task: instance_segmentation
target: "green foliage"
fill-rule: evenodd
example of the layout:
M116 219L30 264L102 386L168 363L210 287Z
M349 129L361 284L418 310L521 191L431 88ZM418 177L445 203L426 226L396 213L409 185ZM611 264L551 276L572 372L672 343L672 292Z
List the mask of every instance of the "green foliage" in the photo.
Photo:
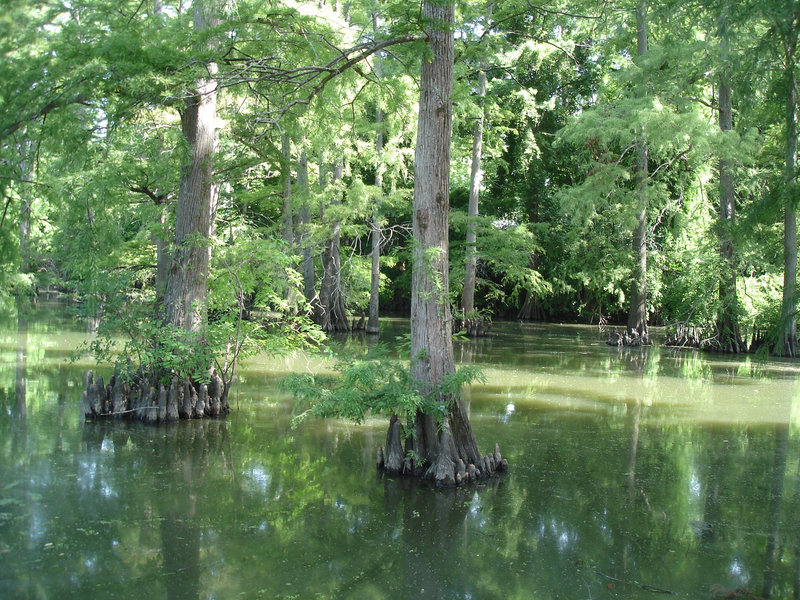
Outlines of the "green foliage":
M443 378L436 390L424 396L419 393L420 385L411 378L407 362L390 358L382 346L376 346L364 357L356 356L340 360L336 367L337 375L313 375L305 373L293 374L285 378L282 384L285 389L293 394L296 402L292 426L297 426L310 416L326 418L341 418L361 424L368 415L397 415L401 417L412 417L418 412L435 415L440 421L446 417L449 404L455 400L464 386L484 380L479 368L472 366L466 366Z
M543 251L532 226L484 217L478 217L471 220L461 211L451 211L452 239L464 239L468 223L472 221L476 230L479 271L476 286L488 306L499 306L518 303L527 293L546 298L552 291L552 287L532 265L533 257ZM458 297L463 286L465 253L463 244L451 244L451 296Z
M301 294L302 280L293 267L293 257L287 253L283 242L275 239L254 237L250 238L242 237L234 245L220 245L215 249L209 286L209 308L208 341L216 351L218 369L225 372L224 365L235 359L258 353L277 355L310 346L318 346L325 337L309 318L310 308ZM220 353L226 358L220 362Z
M232 378L237 360L258 353L277 355L320 344L325 337L308 317L310 309L302 300L300 276L290 268L291 261L282 242L268 239L251 238L242 240L231 246L216 246L210 279L207 323L201 331L193 333L165 325L152 295L138 293L135 287L136 279L126 274L103 273L93 284L95 294L87 295L82 310L90 316L101 318L98 336L87 345L98 362L117 364L122 373L145 375L150 381L168 382L174 375L196 381L207 381L212 364L227 384Z
M399 361L389 359L384 355L377 354L360 360L346 360L337 365L338 376L316 376L308 374L292 374L283 381L284 387L293 394L296 400L296 413L292 423L296 426L310 415L326 418L335 417L362 423L368 413L377 414L413 415L423 404L423 398L412 388L408 367Z
M187 351L178 335L160 329L153 289L155 240L171 240L181 169L190 153L179 120L190 88L217 68L219 136L214 179L221 192L215 215L207 326L198 343L198 362L214 356L223 370L247 351L280 352L320 340L307 318L297 273L304 244L316 253L336 225L341 231L342 290L350 310L364 311L370 296L369 234L377 210L382 233L381 309L407 313L413 248L410 233L419 64L427 46L423 39L387 47L343 69L342 51L421 32L418 5L403 2L292 3L239 1L223 9L219 25L196 31L190 10L168 1L156 15L151 2L92 0L75 4L9 1L0 18L0 181L5 212L0 227L0 296L49 289L72 293L95 318L105 304L102 327L140 340L127 351L148 361L193 370L176 359ZM798 194L785 172L786 50L797 30L791 19L796 2L730 3L724 16L720 5L671 3L649 6L650 48L644 56L635 56L635 10L627 4L608 11L593 3L552 3L546 8L511 0L488 8L485 2L457 2L451 194L450 300L458 296L463 280L465 213L475 118L485 114L478 242L478 309L481 314L509 314L517 305L534 301L539 318L621 318L626 308L633 269L632 233L638 207L636 146L644 131L649 153L648 207L649 307L656 320L713 322L718 311L718 283L721 273L716 222L719 159L730 160L735 177L738 225L734 231L741 320L758 327L775 322L782 271L783 207ZM721 133L717 124L718 78L728 73L734 92L735 130ZM295 241L288 247L273 241L285 217L281 183L289 180ZM31 207L29 244L20 252L20 210L24 202ZM326 170L341 158L345 166L342 181L326 182ZM309 185L300 190L298 158L304 153L308 161ZM477 70L486 71L488 94L478 98ZM729 29L729 48L720 44L719 27L723 16ZM281 134L290 138L290 160L281 155ZM434 292L443 293L442 281L431 268ZM493 226L498 220L518 224L504 229Z

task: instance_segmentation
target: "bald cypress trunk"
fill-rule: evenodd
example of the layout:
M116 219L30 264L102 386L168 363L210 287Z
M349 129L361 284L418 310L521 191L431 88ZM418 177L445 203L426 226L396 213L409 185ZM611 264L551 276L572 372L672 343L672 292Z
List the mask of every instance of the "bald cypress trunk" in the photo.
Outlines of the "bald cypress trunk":
M480 109L480 113L473 127L473 138L468 206L468 216L470 220L467 225L466 242L466 264L464 285L462 295L462 309L467 324L475 307L474 301L475 297L477 262L478 255L476 246L477 238L475 219L479 213L479 196L482 177L481 161L482 157L484 122L485 117L484 108L487 81L485 61L482 60L478 75L478 98ZM489 5L487 13L491 14L493 5ZM471 335L470 330L467 326L467 333Z
M199 80L196 87L187 94L186 104L181 113L182 132L190 149L190 161L182 168L176 216L174 247L164 298L164 319L167 324L190 333L199 333L205 325L211 224L211 215L215 201L213 180L213 158L216 147L216 107L217 97L216 82L212 78ZM204 29L211 25L214 18L205 12L203 5L195 7L195 28ZM216 64L210 63L207 68L211 75L216 73Z
M35 154L33 141L26 137L19 146L20 159L19 173L22 184L19 195L20 200L19 223L19 254L20 258L19 271L22 275L28 273L30 266L30 251L29 247L31 222L31 202L32 196L29 182L34 179L34 170Z
M217 84L213 77L217 71L216 64L210 63L206 66L209 77L198 80L195 88L187 93L185 106L181 113L182 132L189 148L189 161L182 167L176 214L174 246L164 293L163 309L165 325L182 333L187 340L197 345L200 362L204 361L202 349L207 321L207 298L213 216L216 209L217 189L213 181L213 160L217 142L216 125ZM170 420L179 417L221 416L230 411L227 399L228 382L222 382L216 374L212 376L209 384L186 380L183 386L186 399L198 398L188 411L181 411L178 406L181 402L177 377L173 376L169 391L164 385L155 390L164 373L152 373L149 379L132 384L133 397L119 404L131 416L151 422ZM194 8L194 26L198 31L219 24L215 3L211 0L208 4L197 3ZM106 388L102 414L116 414L113 404L114 390ZM103 385L98 385L98 393L103 396ZM185 356L185 363L191 363L192 356ZM210 374L212 365L202 365ZM119 398L126 395L119 389ZM138 389L139 403L135 398Z
M301 199L301 207L298 215L300 243L302 250L302 257L301 270L303 277L303 294L308 303L313 303L316 294L315 285L314 255L309 228L310 227L309 186L308 161L306 151L302 150L298 160L297 175L297 181L298 193Z
M441 485L455 485L470 476L488 475L497 469L496 462L504 465L496 449L497 460L480 457L470 423L459 396L442 389L442 384L455 370L452 341L452 319L449 301L448 256L449 176L452 105L453 41L452 26L455 8L451 2L426 1L423 6L423 17L426 22L431 59L423 59L421 76L418 135L415 156L415 178L413 212L413 231L414 239L411 310L411 376L418 386L420 394L446 408L439 423L433 414L417 412L410 424L414 434L406 439L406 458L402 469L407 474L429 478ZM396 434L397 420L393 418L387 439Z
M733 237L736 211L733 166L729 160L722 158L719 162L719 216L721 271L719 285L719 300L720 304L717 321L717 341L715 349L725 352L737 353L746 351L746 347L740 333L737 314L738 306L736 283L736 258ZM732 91L728 63L729 59L728 6L727 1L723 6L718 27L723 65L719 77L719 126L721 131L731 131L733 127Z
M795 54L797 45L797 31L785 46L785 82L786 87L785 128L786 132L784 177L785 183L784 196L784 281L779 332L774 349L775 354L791 357L798 356L797 321L796 313L797 301L797 127L797 110L798 84L796 72L797 66Z
M376 202L371 227L371 275L370 298L366 328L366 333L375 334L380 333L379 316L380 261L381 230L380 225L380 209L381 203L380 199ZM375 145L376 157L375 187L378 189L378 193L382 195L383 181L383 146L384 142L383 121L383 110L377 106L375 118L377 129ZM380 59L376 57L374 65L375 76L380 80L382 76L382 67ZM378 26L378 18L377 13L373 11L373 29L377 34Z
M282 232L283 238L290 250L294 241L293 220L291 174L291 155L290 140L288 134L284 132L281 136L281 168L282 190L283 207L282 212Z
M337 219L330 223L331 230L322 253L322 264L323 268L317 310L317 321L324 331L348 331L350 327L348 321L344 296L341 283L341 261L340 252L341 222ZM330 205L335 207L341 204L340 190L337 185L342 181L344 167L343 160L338 160L333 169L333 189Z
M637 224L633 238L633 247L635 258L630 295L630 305L627 325L628 335L632 337L636 343L649 343L647 304L648 293L647 286L647 236L648 232L647 213L648 209L647 186L649 175L649 167L647 142L644 127L639 130L638 151L638 161L636 177L636 187L638 195ZM647 3L642 1L637 10L637 55L641 57L648 51Z

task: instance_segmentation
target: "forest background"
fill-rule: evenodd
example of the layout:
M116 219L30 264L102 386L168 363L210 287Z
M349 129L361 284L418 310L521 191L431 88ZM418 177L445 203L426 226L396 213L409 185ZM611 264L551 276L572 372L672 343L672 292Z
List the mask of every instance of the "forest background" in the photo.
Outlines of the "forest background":
M56 290L74 297L109 337L124 333L138 361L189 373L215 358L221 373L231 376L235 358L252 349L278 351L321 340L321 331L378 330L378 314L408 315L411 301L412 206L421 60L429 58L429 25L417 3L367 0L345 1L7 1L0 22L2 88L0 92L1 295L4 301ZM627 325L619 343L648 341L648 325L667 325L673 342L726 351L796 355L797 61L800 2L792 0L666 2L460 2L455 3L449 212L449 298L461 325L477 336L493 317ZM187 362L185 331L201 331L207 353Z

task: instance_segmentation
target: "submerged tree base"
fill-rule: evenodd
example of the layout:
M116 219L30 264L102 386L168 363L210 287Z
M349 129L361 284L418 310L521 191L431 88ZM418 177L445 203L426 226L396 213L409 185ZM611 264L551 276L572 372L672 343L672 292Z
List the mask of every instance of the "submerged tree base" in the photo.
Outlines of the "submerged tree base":
M487 478L508 471L509 462L501 456L499 444L495 444L494 451L467 463L457 455L453 461L453 446L448 452L441 448L433 462L427 465L419 463L413 451L402 451L402 428L396 415L391 418L386 440L386 448L379 446L377 453L377 468L379 472L391 477L400 476L416 477L433 481L437 486L452 487Z
M667 333L665 346L681 348L693 348L718 353L737 354L754 353L768 341L768 332L764 330L755 330L751 334L749 346L741 335L722 335L718 328L712 325L702 326L680 323Z
M225 416L231 411L227 399L227 392L221 378L216 374L212 374L209 384L192 382L187 378L182 381L174 376L169 388L162 385L157 388L146 379L138 376L124 379L115 374L107 385L99 374L95 379L93 371L87 370L84 375L83 409L85 418L90 419L113 418L122 418L154 423L175 421L182 419Z
M491 328L492 324L491 320L484 317L470 317L468 318L456 318L454 321L454 331L463 332L470 338L477 337L487 337L491 336Z
M636 330L628 329L622 332L612 332L606 341L607 345L622 347L634 347L650 345L649 334L646 332L642 334Z

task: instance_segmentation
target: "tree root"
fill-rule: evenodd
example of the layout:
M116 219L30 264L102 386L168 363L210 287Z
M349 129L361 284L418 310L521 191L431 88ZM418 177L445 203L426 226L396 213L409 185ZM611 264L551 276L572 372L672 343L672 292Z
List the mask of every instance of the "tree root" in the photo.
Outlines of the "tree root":
M440 452L432 464L422 472L422 477L435 482L438 487L452 487L487 478L499 473L507 472L509 468L508 460L501 456L499 445L496 443L494 451L482 457L478 457L477 465L472 463L466 464L462 458L458 457L454 460L448 452ZM415 461L403 456L400 440L400 427L397 417L393 415L387 435L386 451L383 446L378 447L376 465L379 472L388 476L416 476L420 471L413 466Z
M626 347L636 347L650 344L649 334L646 332L642 334L635 330L627 330L623 332L612 332L607 339L606 343L611 346Z
M209 384L191 382L188 378L181 382L174 376L168 389L162 385L157 388L145 379L135 377L128 382L115 374L106 386L101 375L95 377L90 369L84 373L83 411L86 419L117 418L131 418L150 423L168 422L183 419L224 416L230 412L225 386L218 374L212 374Z
M464 332L469 338L480 337L490 337L492 324L491 320L484 317L472 317L468 318L454 318L453 332Z

